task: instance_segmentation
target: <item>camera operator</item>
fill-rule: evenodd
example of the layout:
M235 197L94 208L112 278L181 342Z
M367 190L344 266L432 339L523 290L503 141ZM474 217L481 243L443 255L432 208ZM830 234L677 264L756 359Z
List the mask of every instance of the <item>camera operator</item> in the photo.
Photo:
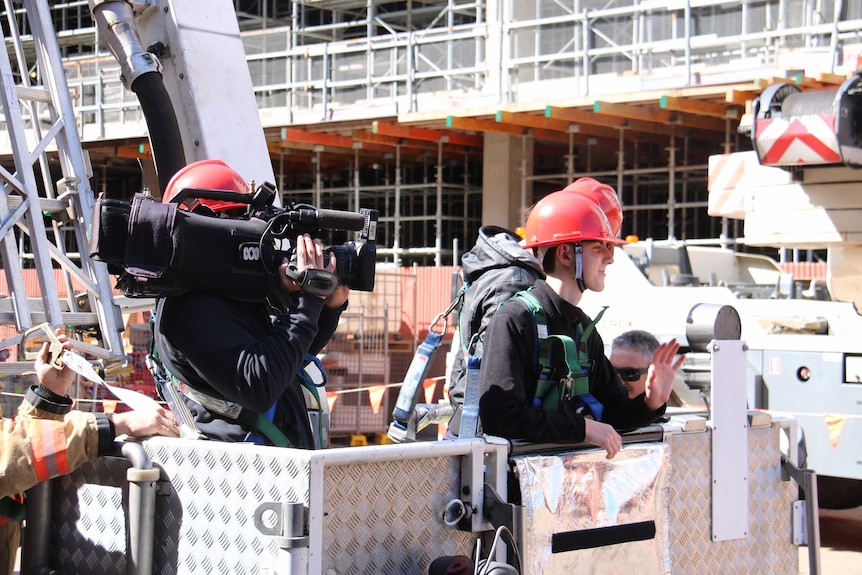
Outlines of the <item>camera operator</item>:
M154 341L158 358L171 374L194 418L199 431L211 439L285 445L300 448L314 448L315 444L300 376L310 357L320 352L334 333L341 313L346 309L349 289L340 285L328 297L307 293L285 274L289 263L285 259L278 270L280 282L264 299L255 302L241 301L222 294L195 291L162 299L157 309ZM212 189L248 193L249 187L239 174L219 160L205 160L188 165L174 176L165 190L163 203L184 188ZM295 271L320 270L335 272L335 255L324 252L321 241L303 233L296 238ZM233 217L247 205L223 201L198 199L191 205L182 205L181 209L208 212L215 217ZM286 437L287 443L268 432L272 426L261 421L261 415ZM219 404L236 404L242 408L241 415L220 408ZM218 257L222 254L201 254L201 257Z

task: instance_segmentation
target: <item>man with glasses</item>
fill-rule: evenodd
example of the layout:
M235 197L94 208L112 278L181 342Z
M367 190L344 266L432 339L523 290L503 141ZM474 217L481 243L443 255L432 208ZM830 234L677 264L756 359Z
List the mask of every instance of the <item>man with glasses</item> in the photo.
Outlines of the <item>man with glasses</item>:
M635 398L646 392L646 385L648 378L660 379L673 385L678 370L684 360L684 356L680 356L673 364L674 353L669 343L661 344L651 333L641 330L630 330L619 335L612 341L609 359L614 368L628 391L628 398ZM668 384L662 382L662 387Z
M614 457L623 446L617 429L648 425L662 415L672 388L672 378L648 377L644 393L632 399L604 353L604 345L590 318L577 306L586 290L600 291L604 289L606 267L614 262L614 245L625 243L615 235L606 215L595 200L565 191L559 191L546 196L533 207L526 222L523 246L533 251L547 276L529 291L531 302L509 300L494 314L488 328L479 380L479 413L483 431L488 434L537 442L586 442L604 449L608 458ZM680 345L673 339L653 361L667 363L666 369L675 371L682 361L670 364Z
M630 398L636 397L645 391L648 377L653 377L672 380L674 386L667 405L674 407L705 407L704 401L697 390L690 389L678 374L678 370L684 360L683 355L672 365L673 356L669 356L667 351L651 333L641 330L630 330L619 335L612 341L609 359L626 387ZM653 366L654 375L650 375L650 366Z

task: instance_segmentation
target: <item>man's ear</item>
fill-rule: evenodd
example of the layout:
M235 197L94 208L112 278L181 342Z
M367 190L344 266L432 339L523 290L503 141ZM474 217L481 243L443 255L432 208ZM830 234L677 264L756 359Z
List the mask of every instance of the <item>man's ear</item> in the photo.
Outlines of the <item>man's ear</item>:
M555 258L559 261L561 265L568 266L572 266L574 262L574 251L573 247L569 244L561 244L556 247L556 251Z

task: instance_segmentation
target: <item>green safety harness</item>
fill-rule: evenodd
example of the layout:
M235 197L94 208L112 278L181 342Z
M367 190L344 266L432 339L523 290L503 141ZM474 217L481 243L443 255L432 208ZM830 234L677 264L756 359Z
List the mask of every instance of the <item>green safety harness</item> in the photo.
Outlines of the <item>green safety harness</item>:
M577 411L600 422L604 406L589 392L589 375L594 363L588 356L588 340L607 308L603 308L585 328L580 323L577 327L577 342L568 336L548 333L546 313L537 298L531 293L532 287L514 294L508 301L517 300L527 307L534 319L536 330L536 394L526 402L529 407L557 411L561 402L573 400ZM470 354L467 359L467 374L463 413L459 433L460 438L475 438L478 429L480 388L479 380L481 357ZM568 371L566 377L556 381L552 380L553 368L550 362L550 351L554 341L559 341L562 345Z
M514 294L511 299L517 300L524 304L534 317L537 335L536 350L537 365L536 394L529 401L529 406L553 410L558 409L560 402L575 400L577 408L588 407L585 413L592 416L597 422L601 420L603 406L589 391L589 375L594 364L588 353L588 340L607 308L603 308L587 326L577 325L577 342L567 335L549 334L545 311L537 299L531 292L532 288ZM555 340L562 344L567 370L566 376L558 381L552 381L553 367L550 363L550 350Z

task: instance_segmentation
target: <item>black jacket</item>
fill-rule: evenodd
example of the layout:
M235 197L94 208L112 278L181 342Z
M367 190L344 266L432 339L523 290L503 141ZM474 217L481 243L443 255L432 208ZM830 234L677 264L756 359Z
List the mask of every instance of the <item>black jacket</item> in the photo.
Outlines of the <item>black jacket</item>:
M275 307L262 303L243 302L214 294L191 293L180 296L166 298L159 307L155 342L160 357L177 378L199 391L235 402L252 411L264 413L276 403L273 422L297 448L310 448L314 446L303 392L297 374L304 366L306 353L314 355L320 352L335 331L339 317L346 305L336 310L327 308L320 297L298 294ZM201 432L213 439L242 442L249 431L237 423L210 412L187 398L187 403Z
M512 301L501 307L493 317L486 335L480 380L481 386L480 415L483 432L501 437L539 442L582 442L585 438L585 419L574 411L573 401L562 402L558 411L530 407L536 386L537 346L536 325L531 313L522 302ZM664 408L655 413L644 404L645 394L629 400L625 388L604 354L604 345L598 333L594 330L588 341L588 355L594 361L589 378L590 393L604 405L602 421L619 429L648 425L664 413ZM562 299L543 281L538 281L533 293L546 312L549 334L569 335L577 341L577 323L586 328L591 319L581 310ZM561 345L551 348L550 364L555 368L552 378L556 381L565 376L568 371Z

